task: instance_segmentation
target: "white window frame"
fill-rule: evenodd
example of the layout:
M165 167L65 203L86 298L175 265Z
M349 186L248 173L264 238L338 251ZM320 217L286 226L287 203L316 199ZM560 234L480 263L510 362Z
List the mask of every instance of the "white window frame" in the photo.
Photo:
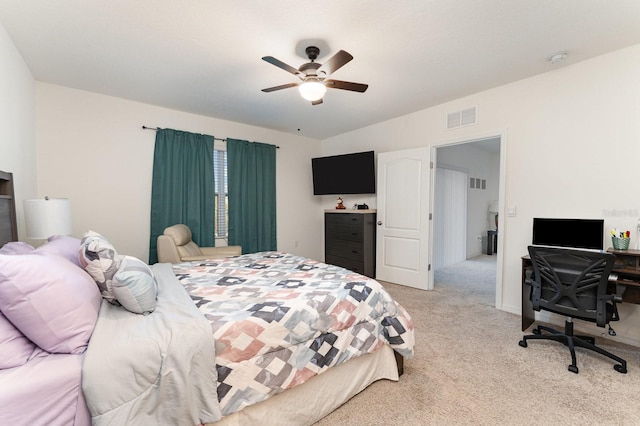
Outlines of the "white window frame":
M214 156L214 172L215 178L214 199L216 204L214 207L214 212L215 246L224 246L228 245L228 184L227 180L228 172L228 167L226 157L227 146L226 141L214 140L214 151L219 152L224 152L223 169L220 168L220 158L216 163L216 156ZM217 197L220 187L221 184L224 194L224 198Z

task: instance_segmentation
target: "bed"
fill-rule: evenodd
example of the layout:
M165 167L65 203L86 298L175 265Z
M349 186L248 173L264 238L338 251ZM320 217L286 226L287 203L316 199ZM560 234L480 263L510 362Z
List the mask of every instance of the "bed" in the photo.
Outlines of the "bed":
M158 283L158 297L155 311L147 316L134 316L105 301L85 357L83 388L95 424L146 424L163 419L171 424L245 424L256 422L263 424L311 424L330 412L374 381L381 379L399 380L396 356L412 357L414 339L411 318L376 281L336 266L282 252L263 252L232 258L176 264L155 264L152 269ZM155 405L159 394L174 394L171 403ZM185 362L192 366L187 375L175 376ZM131 371L149 373L137 375L133 383L130 378ZM123 392L122 383L132 383ZM104 365L111 365L106 375Z

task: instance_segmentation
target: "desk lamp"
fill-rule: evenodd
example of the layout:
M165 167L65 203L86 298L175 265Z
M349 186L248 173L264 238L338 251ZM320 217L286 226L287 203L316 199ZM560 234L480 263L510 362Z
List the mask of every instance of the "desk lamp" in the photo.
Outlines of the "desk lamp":
M38 199L24 200L23 202L27 234L28 239L43 240L55 235L68 235L72 232L72 228L70 208L70 203L68 199L52 199L46 197L43 199Z

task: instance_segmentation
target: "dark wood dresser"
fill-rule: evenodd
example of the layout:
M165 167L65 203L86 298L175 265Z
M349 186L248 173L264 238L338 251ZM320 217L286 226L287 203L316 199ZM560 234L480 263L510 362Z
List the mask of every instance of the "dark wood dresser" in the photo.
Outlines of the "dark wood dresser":
M337 210L325 210L325 263L337 265L375 279L376 245L376 210Z
M13 177L12 173L0 171L0 247L2 247L5 243L18 240L17 229L16 210L15 205L14 192Z

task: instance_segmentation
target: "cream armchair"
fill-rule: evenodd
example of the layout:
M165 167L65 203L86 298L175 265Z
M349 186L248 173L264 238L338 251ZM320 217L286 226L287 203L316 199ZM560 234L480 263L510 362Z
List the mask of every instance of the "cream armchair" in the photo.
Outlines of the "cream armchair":
M158 236L157 241L158 262L163 263L177 263L198 260L202 260L214 258L237 256L242 254L242 246L207 247L200 247L192 241L192 234L189 228L183 224L178 224L166 228L162 235Z

